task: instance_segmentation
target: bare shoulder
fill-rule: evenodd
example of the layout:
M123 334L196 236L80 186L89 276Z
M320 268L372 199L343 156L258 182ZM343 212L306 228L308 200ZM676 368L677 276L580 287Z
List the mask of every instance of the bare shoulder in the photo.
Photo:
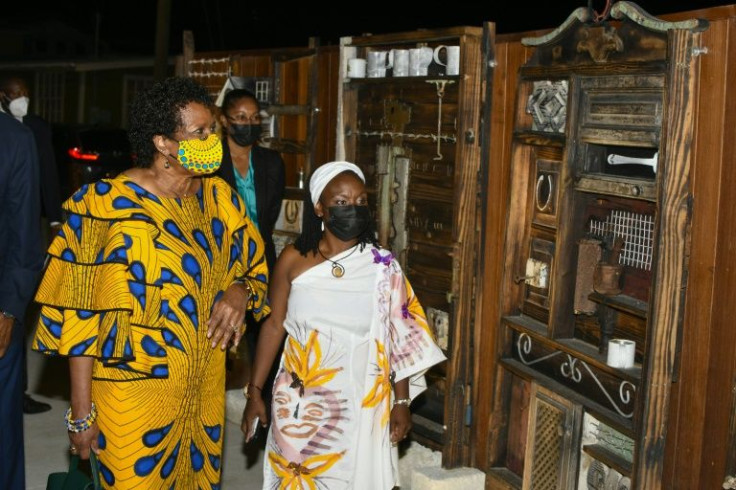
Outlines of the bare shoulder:
M279 257L276 266L277 274L281 274L290 282L306 270L319 263L319 259L315 254L308 252L306 256L302 255L291 243L284 248Z
M276 267L281 268L289 267L296 260L297 260L300 255L299 251L291 244L287 244L283 249L278 257Z

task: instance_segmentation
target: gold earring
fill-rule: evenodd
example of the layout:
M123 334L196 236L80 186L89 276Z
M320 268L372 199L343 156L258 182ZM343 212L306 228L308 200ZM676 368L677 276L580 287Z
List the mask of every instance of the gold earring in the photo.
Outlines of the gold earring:
M170 167L170 165L168 161L168 160L165 160L164 164L164 168L167 169L171 168Z

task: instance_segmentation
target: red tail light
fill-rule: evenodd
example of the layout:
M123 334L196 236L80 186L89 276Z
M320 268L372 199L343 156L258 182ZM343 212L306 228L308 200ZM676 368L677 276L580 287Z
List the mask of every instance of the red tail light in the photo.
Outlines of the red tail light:
M79 160L92 161L96 161L99 157L99 155L95 153L87 153L83 151L76 147L68 149L68 154L73 158Z

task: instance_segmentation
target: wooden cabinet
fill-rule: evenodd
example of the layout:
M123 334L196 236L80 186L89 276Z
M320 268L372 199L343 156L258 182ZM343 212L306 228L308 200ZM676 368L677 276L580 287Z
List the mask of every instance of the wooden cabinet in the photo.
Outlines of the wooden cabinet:
M337 158L355 162L366 174L370 203L377 218L380 242L398 257L427 313L438 340L449 360L428 373L428 391L411 406L414 414L414 438L444 452L443 463L447 466L462 465L466 458L471 376L470 365L474 354L471 339L474 317L480 213L479 174L481 167L481 133L482 81L489 66L483 41L491 36L490 29L460 27L447 29L347 38L341 40L341 64L343 68L339 90ZM427 68L426 75L403 76L393 68L388 68L380 77L348 78L346 67L350 58L368 58L374 56L390 58L399 51L423 49L431 54L441 45L460 47L460 66L458 75L446 75L442 48Z
M700 34L709 24L695 19L672 24L650 17L631 2L617 2L612 9L613 24L592 24L588 9L579 8L555 32L521 41L533 54L518 73L511 140L508 220L506 232L503 279L499 292L502 309L493 326L498 356L494 371L495 392L491 424L495 432L490 452L489 487L542 489L577 488L661 488L663 452L671 386L678 357L689 255L691 210L690 168Z

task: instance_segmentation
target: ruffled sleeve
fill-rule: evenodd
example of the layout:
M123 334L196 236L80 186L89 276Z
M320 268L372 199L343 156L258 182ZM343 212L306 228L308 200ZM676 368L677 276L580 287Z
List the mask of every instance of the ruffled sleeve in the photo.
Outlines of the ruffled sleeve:
M167 369L161 351L148 352L146 338L150 329L159 327L160 288L151 282L138 263L131 262L129 251L139 242L149 242L159 231L150 223L132 198L115 192L109 181L101 181L94 185L82 187L64 206L70 216L49 248L46 267L35 298L41 306L41 313L32 348L46 354L97 357L103 364L120 366L131 377L166 376Z
M390 365L396 382L409 377L409 395L412 400L426 389L425 372L432 366L446 360L445 356L437 344L427 322L425 313L414 292L408 280L404 275L396 261L392 260L390 268L391 280L390 322L391 336Z

